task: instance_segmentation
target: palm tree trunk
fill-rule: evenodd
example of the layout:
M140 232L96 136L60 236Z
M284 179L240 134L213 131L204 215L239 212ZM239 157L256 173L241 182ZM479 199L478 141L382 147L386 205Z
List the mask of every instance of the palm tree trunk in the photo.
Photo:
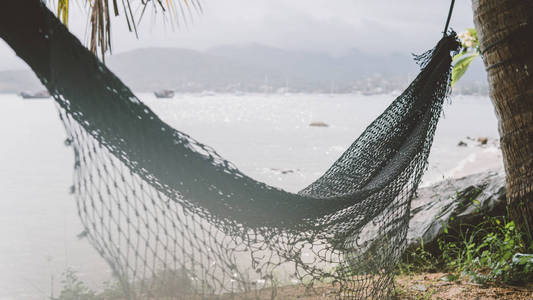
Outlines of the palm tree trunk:
M501 146L503 154L505 170L507 175L506 184L508 209L511 217L523 233L532 241L533 233L533 0L472 0L474 19L478 34L484 62L488 75L490 94L498 119Z

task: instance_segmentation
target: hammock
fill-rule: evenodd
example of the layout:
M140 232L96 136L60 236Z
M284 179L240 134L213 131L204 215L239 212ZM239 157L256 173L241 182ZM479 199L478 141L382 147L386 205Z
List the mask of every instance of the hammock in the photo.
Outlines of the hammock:
M50 68L44 71L33 61L26 59L55 99L68 136L65 144L73 146L75 159L73 192L77 201L78 211L89 241L112 268L124 291L124 299L274 299L278 282L295 282L307 284L307 292L328 293L342 299L382 299L391 296L393 271L405 247L411 201L425 169L435 130L450 83L451 52L457 51L459 46L454 32L447 33L433 49L417 57L422 70L409 86L355 141L323 176L298 193L290 193L257 181L247 176L209 147L166 124L142 102L59 23L52 13L44 9L46 55Z

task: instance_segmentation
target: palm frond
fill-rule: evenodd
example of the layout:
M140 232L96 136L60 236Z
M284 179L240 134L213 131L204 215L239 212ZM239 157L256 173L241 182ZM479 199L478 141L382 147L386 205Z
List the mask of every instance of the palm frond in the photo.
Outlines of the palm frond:
M64 24L68 26L69 6L69 0L58 0L57 7L57 16Z
M181 21L185 24L187 20L192 18L192 11L202 12L202 7L199 0L138 0L140 11L136 23L132 6L133 0L121 0L122 7L119 6L118 0L85 0L89 8L89 24L90 28L89 49L96 55L100 54L102 60L105 60L105 53L112 52L111 43L111 14L118 16L123 12L129 31L134 33L138 39L137 28L148 8L156 12L160 10L164 14L169 16L172 25L182 26ZM57 0L57 16L64 24L68 26L70 0Z

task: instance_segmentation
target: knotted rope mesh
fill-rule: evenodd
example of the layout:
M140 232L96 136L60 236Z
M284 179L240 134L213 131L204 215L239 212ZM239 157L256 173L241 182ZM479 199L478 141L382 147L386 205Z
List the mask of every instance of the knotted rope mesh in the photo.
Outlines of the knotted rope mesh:
M254 180L241 172L212 149L164 123L117 78L80 44L66 43L71 34L50 15L48 34L51 70L49 74L38 74L56 100L68 137L66 144L73 146L75 159L73 192L76 197L79 215L91 243L112 268L124 291L124 297L131 299L254 299L291 298L276 288L280 282L306 285L305 293L317 293L340 299L382 299L390 296L393 283L393 271L405 247L411 201L425 169L435 130L449 88L451 53L460 47L453 32L445 36L434 49L418 57L422 70L410 85L360 136L323 176L297 194L287 192Z

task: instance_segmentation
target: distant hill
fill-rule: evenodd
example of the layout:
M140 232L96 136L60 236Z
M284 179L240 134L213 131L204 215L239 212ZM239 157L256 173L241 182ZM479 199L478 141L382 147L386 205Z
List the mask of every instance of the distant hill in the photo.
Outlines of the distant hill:
M40 82L31 70L17 70L15 71L0 71L0 92L7 93L18 93L22 91L38 91L44 89Z
M376 55L364 53L355 49L341 56L336 57L321 53L313 53L297 51L288 51L256 44L236 46L232 45L212 48L205 52L212 55L238 61L245 64L255 66L263 70L281 74L290 77L300 77L316 81L332 80L343 81L356 79L378 73L386 76L395 75L404 75L409 72L413 73L417 71L417 67L409 54Z
M260 83L258 77L261 81L264 76L263 71L254 67L227 59L211 55L207 53L192 50L169 48L144 48L111 56L108 60L108 65L124 82L137 91L151 91L159 89L174 89L181 91L223 90L230 85L245 82L250 85L256 85Z
M218 92L279 92L283 91L340 93L358 91L370 93L388 92L403 89L419 71L410 54L398 54L383 55L364 53L355 49L339 56L332 56L327 54L284 50L257 44L221 46L202 51L174 48L144 48L113 55L107 59L108 66L129 86L135 91L144 92L165 89L171 89L181 92L200 92L206 90ZM38 90L42 88L31 71L0 71L0 92L18 92L24 90ZM476 63L458 86L459 90L482 91L486 88L486 79L481 62Z

